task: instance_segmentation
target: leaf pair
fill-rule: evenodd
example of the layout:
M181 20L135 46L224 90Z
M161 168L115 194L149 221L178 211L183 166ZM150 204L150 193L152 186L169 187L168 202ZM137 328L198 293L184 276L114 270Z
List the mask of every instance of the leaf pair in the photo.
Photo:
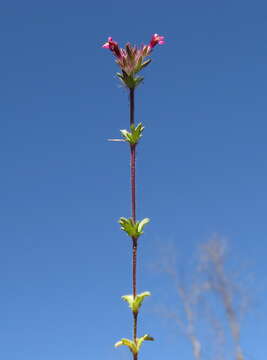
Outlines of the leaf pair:
M144 79L144 77L138 76L134 77L134 75L128 75L122 68L122 74L118 72L117 75L123 84L130 89L133 89L139 85Z
M134 313L138 313L139 309L141 306L143 302L145 297L150 296L151 294L151 293L147 291L137 295L136 296L134 299L133 295L126 295L122 296L122 299L127 302L129 306L133 312Z
M126 130L120 130L121 133L124 139L132 145L137 144L141 137L142 137L142 133L144 129L144 127L141 122L135 127L133 123L130 127L131 128L131 132L129 132Z
M144 220L134 222L132 218L127 219L123 217L122 216L119 220L119 224L121 225L121 230L125 231L129 236L135 239L138 239L140 235L144 234L143 233L143 229L146 224L149 223L150 219L148 218L142 219Z
M140 338L137 338L136 342L128 339L127 338L123 338L115 344L115 347L118 347L124 345L128 347L133 354L138 354L139 351L143 342L146 341L152 341L155 339L147 334Z

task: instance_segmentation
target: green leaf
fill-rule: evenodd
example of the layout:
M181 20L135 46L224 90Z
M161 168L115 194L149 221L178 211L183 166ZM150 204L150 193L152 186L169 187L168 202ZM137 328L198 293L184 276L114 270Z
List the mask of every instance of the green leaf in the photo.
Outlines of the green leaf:
M128 219L127 219L123 217L122 216L119 220L119 224L121 225L121 230L125 231L130 237L136 237L137 233L136 232L135 225L132 218Z
M140 70L141 70L147 66L149 65L152 60L153 59L149 59L143 63L142 64L140 68Z
M144 79L144 77L137 77L133 80L135 80L135 87L136 87L140 84L141 84Z
M117 72L116 75L121 79L123 79L123 75L121 73Z
M128 136L126 135L129 134L127 130L125 129L121 130L120 131L124 137Z
M133 354L137 354L139 351L143 342L146 341L153 341L154 339L154 338L147 334L142 337L137 339L136 343L133 341L126 338L123 338L114 345L116 347L118 347L124 345L128 347Z
M145 297L150 296L151 296L151 293L147 291L137 295L133 302L133 309L132 307L133 312L137 313L143 302Z
M143 234L143 229L146 224L150 222L150 219L148 218L146 218L141 221L140 222L138 225L138 232L141 234Z
M131 132L130 134L127 130L123 129L124 130L120 130L121 133L125 140L131 143Z
M143 80L145 78L141 77L134 77L135 73L135 71L132 71L129 75L124 69L120 69L122 70L122 74L118 72L116 74L125 86L129 88L129 89L133 89L139 85Z
M138 313L139 310L143 302L144 298L151 295L151 293L147 291L136 295L135 300L133 296L134 295L126 295L122 296L122 299L127 302L129 306L134 313Z
M129 87L128 84L129 80L130 81L127 74L124 70L122 70L123 74L119 73L116 73L116 74L122 83L125 87Z
M143 233L143 229L144 225L148 223L151 220L147 218L146 218L141 221L134 222L132 218L127 219L123 217L121 217L118 222L121 226L121 230L125 231L129 236L135 239L138 239Z
M154 341L154 338L150 336L147 334L142 337L137 339L137 354L139 351L141 346L144 341Z
M144 126L140 122L136 127L133 125L130 126L131 130L131 132L128 131L124 129L120 131L124 139L128 142L133 145L138 143L141 137L142 137L142 133L144 129Z
M139 123L135 128L133 124L131 127L132 135L132 142L136 144L140 139L142 137L142 133L144 129L144 125L143 127L142 123Z
M131 141L131 134L125 129L121 130L120 131L124 139L129 142Z
M138 352L137 347L134 341L130 340L126 338L122 338L121 340L114 344L116 345L113 346L118 347L124 345L128 347L133 354L137 354Z
M126 295L122 296L122 299L127 302L130 308L132 309L133 303L133 295Z

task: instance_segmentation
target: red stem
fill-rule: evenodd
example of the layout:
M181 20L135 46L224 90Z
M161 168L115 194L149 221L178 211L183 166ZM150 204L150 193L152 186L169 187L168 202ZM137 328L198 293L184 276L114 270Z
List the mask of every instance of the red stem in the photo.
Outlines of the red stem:
M131 88L130 91L130 125L134 125L134 111L135 105L134 100L134 96L135 92L134 94L135 89Z
M130 145L131 157L130 163L131 173L131 194L132 212L132 218L135 223L136 221L136 179L135 181L136 170L135 166L136 160L136 144L132 145Z
M132 218L135 224L136 220L136 144L130 146L130 166L131 188L131 198ZM137 268L136 270L137 256L137 239L132 236L132 277L133 297L135 298L137 293L136 278ZM134 125L134 108L135 106L134 99L135 101L134 94L135 96L134 89L130 89L130 125ZM138 313L133 313L133 321L134 319L133 327L133 338L136 343L137 341L137 323ZM138 360L138 354L133 354L133 360Z

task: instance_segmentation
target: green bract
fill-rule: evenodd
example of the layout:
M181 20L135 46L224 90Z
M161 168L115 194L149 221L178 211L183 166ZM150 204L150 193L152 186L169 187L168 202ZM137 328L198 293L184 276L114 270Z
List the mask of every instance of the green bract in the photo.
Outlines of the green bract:
M124 338L119 341L115 344L115 347L118 347L124 345L128 347L133 354L138 354L139 351L143 342L146 341L152 341L155 339L147 334L140 338L137 338L137 341L135 342L131 340Z
M122 216L119 220L119 224L121 225L121 230L125 231L129 236L135 239L138 239L140 235L144 234L143 233L143 229L146 224L149 223L150 219L148 218L142 219L144 220L134 222L132 218L127 219L123 217Z
M145 61L142 64L143 58L142 56L139 60L139 61L135 69L136 73L140 71L148 65L149 65L149 64L152 60L153 59L149 59Z
M136 54L133 53L132 49L128 46L126 44L126 48L128 63L126 67L122 68L122 73L117 72L117 75L124 85L130 89L134 89L136 87L143 81L144 77L140 76L135 76L135 75L148 65L152 60L153 59L148 59L143 62L144 58L144 56L140 56L138 60L135 58Z
M142 136L142 133L144 129L144 127L141 122L135 127L133 124L129 127L131 128L131 132L129 132L126 130L119 130L126 141L133 145L138 143L138 142Z
M138 76L134 77L134 75L128 75L123 69L122 71L122 75L121 73L117 73L117 75L124 85L130 89L134 89L136 87L143 81L144 77Z

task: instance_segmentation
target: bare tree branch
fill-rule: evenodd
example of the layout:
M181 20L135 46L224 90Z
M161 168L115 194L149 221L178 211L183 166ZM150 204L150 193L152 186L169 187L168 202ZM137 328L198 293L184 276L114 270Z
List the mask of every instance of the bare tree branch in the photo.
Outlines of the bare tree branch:
M232 280L227 274L226 267L226 242L217 236L202 245L201 254L201 260L200 269L206 273L207 275L211 290L217 294L223 306L235 347L235 356L236 360L245 360L240 343L240 328L239 309L235 303L235 294L234 290L235 286L233 285Z
M193 356L195 360L207 359L207 352L212 352L212 360L225 360L225 348L230 335L233 341L234 347L235 360L246 360L240 343L241 317L247 301L247 297L239 283L236 279L233 270L229 271L226 241L214 235L214 237L202 244L200 250L197 254L197 259L193 267L190 265L190 271L186 272L184 267L178 266L175 257L176 252L173 247L169 247L169 254L165 247L160 267L163 272L167 273L174 283L179 302L178 309L174 311L165 311L165 316L174 320L190 343ZM203 329L211 329L213 334L211 344L207 346L203 338ZM203 324L207 323L200 329L199 324ZM229 353L226 358L229 359Z

